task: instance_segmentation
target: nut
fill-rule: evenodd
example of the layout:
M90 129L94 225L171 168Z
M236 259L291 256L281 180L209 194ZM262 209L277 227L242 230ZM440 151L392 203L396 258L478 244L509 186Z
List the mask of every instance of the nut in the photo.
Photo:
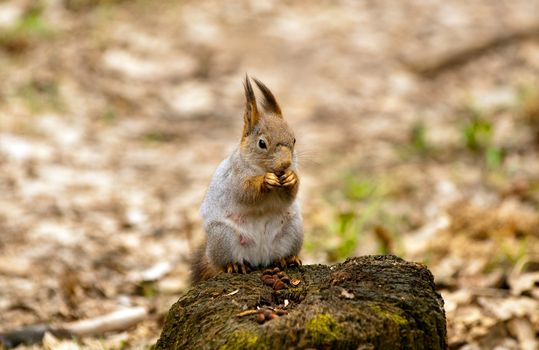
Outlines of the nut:
M270 319L270 318L273 313L270 309L265 309L263 310L263 314L265 318L266 319Z
M273 313L272 313L269 318L269 320L272 320L279 317L277 314Z
M265 285L269 286L273 286L276 280L271 276L266 276L263 281Z
M266 269L262 272L262 276L267 275L271 275L273 274L273 270L271 269Z
M282 271L281 271L277 273L277 276L280 278L284 277L285 275L286 277L286 273Z
M258 313L256 317L256 321L260 324L263 324L266 320L266 318L263 313Z
M272 272L275 274L278 274L276 273L280 272L280 269L278 267L274 267L276 268L273 268Z
M277 308L276 313L278 316L287 315L288 313L288 311L280 309L278 309Z
M281 280L277 279L274 283L272 287L273 289L277 291L282 289L286 288L286 286Z
M290 278L287 276L285 276L281 278L281 280L283 283L290 284Z

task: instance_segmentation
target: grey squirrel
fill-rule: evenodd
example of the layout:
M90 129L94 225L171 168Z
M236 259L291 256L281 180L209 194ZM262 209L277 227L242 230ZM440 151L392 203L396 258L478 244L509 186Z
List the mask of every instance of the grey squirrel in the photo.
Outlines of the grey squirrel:
M303 242L303 226L299 203L296 197L299 185L299 179L297 173L297 158L294 150L296 141L293 132L284 119L280 108L272 92L259 80L252 78L262 94L262 110L258 109L256 98L249 77L246 76L244 86L246 100L243 131L240 144L229 156L220 163L214 174L201 207L201 212L207 237L205 242L195 254L192 263L192 279L194 283L208 279L222 272L233 273L248 273L252 268L268 266L274 264L282 267L302 264L298 256Z

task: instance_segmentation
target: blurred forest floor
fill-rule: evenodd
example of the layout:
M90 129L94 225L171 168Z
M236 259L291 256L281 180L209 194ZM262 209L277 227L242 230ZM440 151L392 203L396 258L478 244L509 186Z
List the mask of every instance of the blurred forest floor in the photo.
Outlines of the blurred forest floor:
M429 265L445 300L451 349L534 349L538 347L539 311L539 33L539 0L474 1L237 1L223 6L221 1L7 0L0 3L0 332L43 321L54 324L94 317L136 304L151 309L151 318L124 332L68 341L46 340L46 348L146 349L157 340L165 311L188 287L188 256L203 236L198 208L214 168L239 141L242 120L243 94L242 80L246 72L262 80L273 90L298 138L306 235L304 263L332 263L353 255L391 253Z

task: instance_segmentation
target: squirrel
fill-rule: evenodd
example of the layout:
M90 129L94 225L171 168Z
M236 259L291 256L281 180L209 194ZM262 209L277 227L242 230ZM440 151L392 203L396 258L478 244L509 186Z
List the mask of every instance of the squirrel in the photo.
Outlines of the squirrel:
M257 79L253 79L262 94L262 110L259 110L249 76L246 75L244 85L246 102L243 118L244 123L241 141L238 146L216 169L202 203L200 212L203 219L205 232L207 236L203 245L195 252L192 262L192 282L196 283L210 278L220 273L247 273L257 267L266 267L272 265L283 267L302 265L298 255L303 243L303 223L297 194L299 186L299 180L297 172L297 157L294 151L296 140L293 132L283 117L281 110L274 96L267 86Z

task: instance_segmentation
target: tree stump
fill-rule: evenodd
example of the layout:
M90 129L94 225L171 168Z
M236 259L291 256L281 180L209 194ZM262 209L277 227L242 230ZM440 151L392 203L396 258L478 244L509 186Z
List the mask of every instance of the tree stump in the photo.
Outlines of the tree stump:
M332 266L311 265L288 269L287 273L291 280L299 284L277 291L261 282L261 270L246 275L236 274L224 274L195 286L171 307L156 349L305 349L447 349L446 323L442 297L436 292L432 274L424 265L407 262L394 255L356 257ZM256 307L282 307L289 313L261 324L257 323Z

